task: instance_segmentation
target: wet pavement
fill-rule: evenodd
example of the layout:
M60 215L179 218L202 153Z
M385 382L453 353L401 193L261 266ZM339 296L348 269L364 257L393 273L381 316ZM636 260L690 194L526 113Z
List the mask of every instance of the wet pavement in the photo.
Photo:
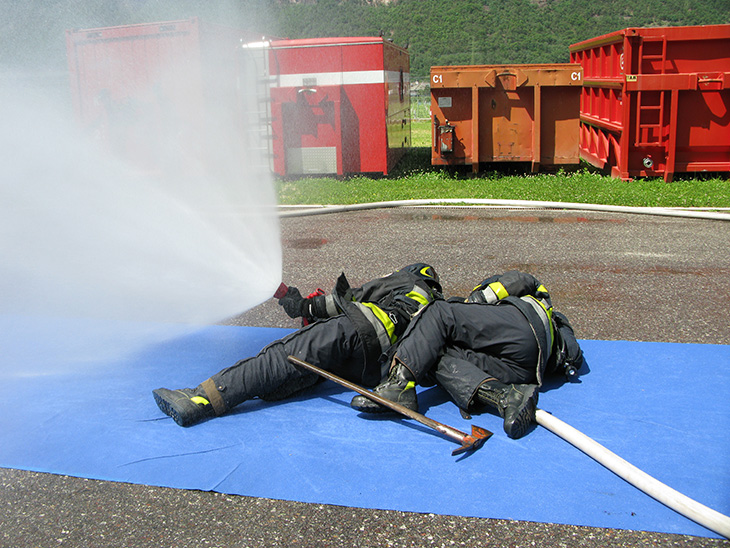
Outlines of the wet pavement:
M329 291L342 270L354 286L413 262L430 262L438 270L447 296L465 295L486 276L515 268L533 273L549 288L556 308L569 316L579 338L588 339L730 344L730 261L730 222L591 212L468 208L398 208L282 219L283 280L306 293L320 287ZM380 546L601 547L610 546L730 546L730 541L685 536L572 526L348 508L115 483L0 468L0 548L61 546L124 547L171 546L177 547ZM297 327L272 299L227 323L252 326Z

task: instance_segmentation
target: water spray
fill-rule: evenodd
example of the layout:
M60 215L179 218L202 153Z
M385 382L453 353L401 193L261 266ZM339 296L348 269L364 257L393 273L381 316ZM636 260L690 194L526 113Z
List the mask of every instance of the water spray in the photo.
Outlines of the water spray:
M115 142L95 139L99 132L81 130L66 100L15 82L0 84L0 114L3 120L0 143L4 174L0 186L3 229L0 239L0 318L16 327L0 331L0 346L13 348L14 365L4 361L3 369L28 369L31 359L48 370L65 361L100 362L190 331L198 326L221 322L267 300L281 279L281 246L275 194L270 174L258 168L266 162L257 160L260 151L240 129L245 126L245 111L234 117L229 110L184 117L156 117L143 100L154 96L155 81L151 75L150 90L142 90L139 101L120 102L100 120L119 131L132 127L140 147L155 155L162 170L146 171L115 152ZM163 81L164 87L194 94L185 81ZM207 114L210 121L203 133L196 123ZM39 345L49 348L42 360L37 358ZM201 149L197 157L186 153L192 146ZM227 109L227 105L208 104L212 108ZM158 77L168 78L163 66Z

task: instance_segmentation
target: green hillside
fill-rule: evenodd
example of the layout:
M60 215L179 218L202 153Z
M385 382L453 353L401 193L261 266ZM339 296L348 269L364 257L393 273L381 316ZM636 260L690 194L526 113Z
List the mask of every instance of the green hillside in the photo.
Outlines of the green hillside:
M568 46L573 43L627 27L694 25L730 23L730 0L610 0L601 2L578 0L395 0L386 3L361 0L319 0L315 2L276 2L275 19L282 33L289 37L375 35L380 32L400 45L409 45L412 79L427 78L431 66L462 64L508 64L569 62Z
M670 26L730 23L730 0L518 0L114 0L25 0L0 3L0 64L53 66L62 68L65 63L64 30L72 28L87 28L170 20L196 16L215 22L248 29L267 35L294 38L336 36L373 36L381 33L399 45L408 46L411 56L412 80L425 79L433 65L466 64L568 62L568 46L572 43L631 26Z

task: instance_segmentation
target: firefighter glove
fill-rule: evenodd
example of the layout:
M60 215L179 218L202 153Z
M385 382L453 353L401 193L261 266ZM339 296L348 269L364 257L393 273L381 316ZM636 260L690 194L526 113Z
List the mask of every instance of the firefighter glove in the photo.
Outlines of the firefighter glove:
M288 316L292 318L298 318L302 316L305 309L308 308L307 301L301 294L299 290L295 287L290 286L284 296L279 300L279 304L283 307Z

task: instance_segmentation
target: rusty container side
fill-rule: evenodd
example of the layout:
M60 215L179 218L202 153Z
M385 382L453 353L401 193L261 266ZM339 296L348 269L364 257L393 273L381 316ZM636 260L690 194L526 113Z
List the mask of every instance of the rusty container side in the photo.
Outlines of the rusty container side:
M532 172L549 167L578 165L579 161L579 134L580 90L582 82L582 67L577 64L530 64L516 65L435 66L431 68L432 165L472 165L472 172L478 172L481 163L504 162L529 162Z
M730 171L730 24L686 27L629 28L581 42L570 46L571 61L583 66L584 76L580 112L581 128L580 149L581 157L593 165L607 170L612 176L626 180L639 176L663 177L667 181L671 181L675 172Z

